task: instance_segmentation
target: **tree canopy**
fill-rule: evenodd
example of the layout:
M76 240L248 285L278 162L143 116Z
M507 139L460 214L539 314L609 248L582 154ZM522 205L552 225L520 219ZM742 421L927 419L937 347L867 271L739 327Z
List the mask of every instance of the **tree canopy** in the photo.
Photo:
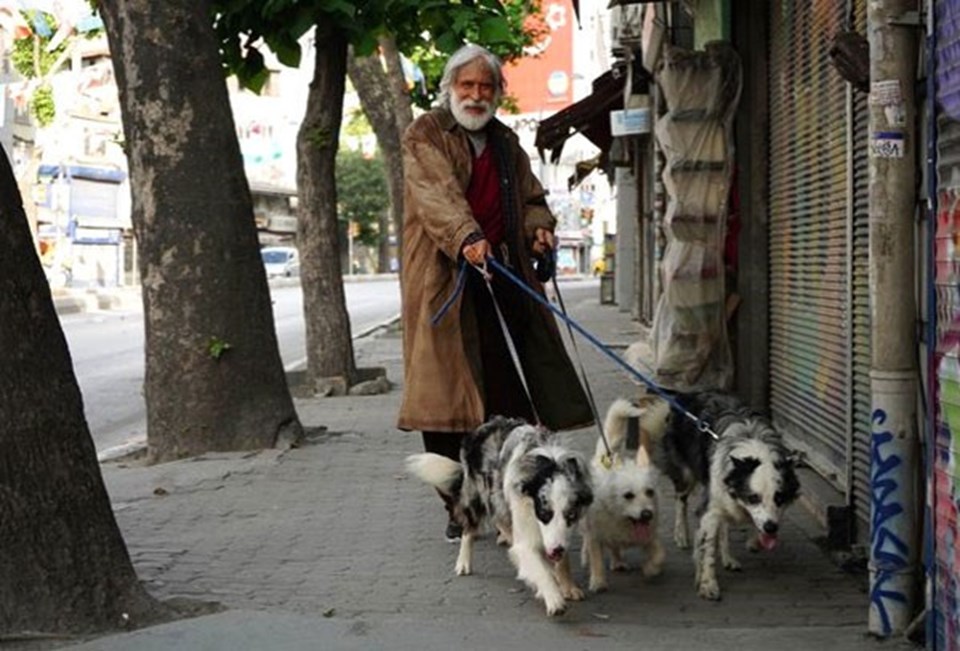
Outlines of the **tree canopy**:
M523 48L543 36L543 22L530 19L540 13L541 0L371 0L364 2L337 0L304 3L293 0L214 0L213 5L215 28L220 39L223 62L228 73L236 74L241 85L255 91L259 90L266 81L268 74L260 47L266 45L285 66L298 67L302 55L300 39L314 24L343 33L359 57L376 51L379 35L388 34L393 36L401 52L409 56L423 71L426 84L413 90L418 103L425 104L432 100L446 57L467 41L482 44L506 61L522 56Z

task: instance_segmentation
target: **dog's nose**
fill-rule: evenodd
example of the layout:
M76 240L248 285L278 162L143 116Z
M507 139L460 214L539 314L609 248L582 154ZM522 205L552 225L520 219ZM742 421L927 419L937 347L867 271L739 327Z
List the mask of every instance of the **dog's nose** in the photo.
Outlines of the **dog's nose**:
M547 554L548 558L552 561L556 561L560 560L563 556L565 552L565 548L562 546L557 546L550 549Z
M778 533L779 526L777 522L771 521L766 521L763 526L764 533L771 535Z
M648 509L646 509L641 512L640 517L640 521L643 523L647 523L651 521L654 517L654 512Z

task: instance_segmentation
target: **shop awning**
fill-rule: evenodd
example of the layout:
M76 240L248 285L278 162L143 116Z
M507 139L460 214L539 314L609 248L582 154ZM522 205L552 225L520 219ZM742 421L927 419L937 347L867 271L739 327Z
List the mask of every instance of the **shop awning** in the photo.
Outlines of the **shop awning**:
M559 161L565 141L574 134L581 133L601 150L601 157L605 160L612 141L609 112L623 109L625 73L622 69L612 69L594 80L592 94L541 122L537 130L535 145L542 159L545 151L550 151L550 162Z

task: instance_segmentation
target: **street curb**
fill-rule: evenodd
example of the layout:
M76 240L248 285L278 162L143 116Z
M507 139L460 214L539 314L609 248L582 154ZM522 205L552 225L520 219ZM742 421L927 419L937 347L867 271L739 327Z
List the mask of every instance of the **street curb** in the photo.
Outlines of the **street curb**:
M142 440L132 441L105 449L98 453L98 461L101 463L113 461L145 450L147 446L145 438ZM401 315L399 313L378 324L369 327L352 337L354 342L370 336L381 330L387 329L400 321ZM304 369L306 359L301 359L284 366L286 373Z
M397 314L378 324L371 326L352 336L352 340L356 341L367 337L375 333L380 330L388 328L399 322L402 314L398 313Z
M101 463L112 461L132 455L146 450L147 446L145 435L143 439L132 441L105 449L97 454L97 461Z

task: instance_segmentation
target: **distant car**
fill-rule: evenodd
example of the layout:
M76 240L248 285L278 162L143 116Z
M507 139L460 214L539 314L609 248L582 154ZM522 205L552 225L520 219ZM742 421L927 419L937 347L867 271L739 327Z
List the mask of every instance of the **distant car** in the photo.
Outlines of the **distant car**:
M292 247L267 247L260 250L266 273L268 278L279 277L288 277L299 276L300 270L299 256L296 248Z

